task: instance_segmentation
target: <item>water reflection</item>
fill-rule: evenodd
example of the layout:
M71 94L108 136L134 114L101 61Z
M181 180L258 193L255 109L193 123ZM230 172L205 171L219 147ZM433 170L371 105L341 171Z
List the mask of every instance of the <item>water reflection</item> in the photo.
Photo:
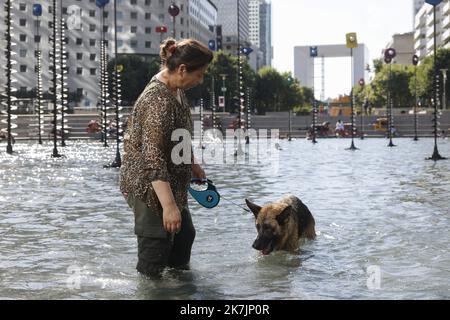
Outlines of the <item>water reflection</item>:
M316 220L317 239L302 246L297 254L278 252L266 257L251 248L256 232L253 215L223 199L217 208L208 210L191 201L190 206L197 232L189 271L168 270L161 281L147 280L135 272L137 257L132 214L118 191L118 171L102 168L116 157L114 148L104 148L97 142L72 142L60 151L66 158L51 159L52 144L16 143L13 157L0 151L0 297L26 299L310 299L368 298L372 299L449 298L450 261L448 232L450 223L448 196L450 189L450 161L432 162L423 160L429 153L432 140L422 139L417 143L399 138L396 149L388 149L384 139L358 141L359 152L348 152L348 140L326 140L314 145L302 140L281 143L279 171L275 173L268 157L256 165L244 164L209 165L204 168L224 197L243 206L245 197L261 205L276 200L288 192L297 195L310 209ZM370 267L379 267L381 274L380 290L367 288ZM441 155L450 155L450 143L446 140L440 146Z

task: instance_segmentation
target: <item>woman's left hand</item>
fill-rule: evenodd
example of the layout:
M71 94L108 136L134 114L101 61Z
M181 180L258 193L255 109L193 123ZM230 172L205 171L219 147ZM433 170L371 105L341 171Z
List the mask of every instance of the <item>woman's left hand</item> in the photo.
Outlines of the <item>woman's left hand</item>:
M206 175L204 171L199 164L193 164L192 167L192 178L202 179L206 179Z

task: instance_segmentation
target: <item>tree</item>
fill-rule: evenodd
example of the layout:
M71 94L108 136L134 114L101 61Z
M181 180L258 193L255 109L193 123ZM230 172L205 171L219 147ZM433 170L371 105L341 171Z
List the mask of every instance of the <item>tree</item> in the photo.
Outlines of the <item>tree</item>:
M409 89L411 79L413 75L413 67L410 66L393 64L391 66L384 64L376 74L374 79L371 84L363 89L357 84L354 88L355 99L358 106L362 103L365 96L368 96L370 103L376 107L382 108L386 106L386 102L389 86L390 84L394 107L410 107L413 102L413 97L411 92ZM391 81L389 85L389 78L390 68L392 68Z
M433 97L434 69L434 59L433 54L423 59L417 69L417 88L418 98L422 100L426 105L431 105L431 101ZM441 69L446 69L450 70L450 49L438 49L436 57L436 62L440 81L442 81ZM415 85L414 78L412 78L409 85L411 92L414 92ZM446 92L450 92L450 81L447 81L446 88ZM440 91L442 93L442 87Z
M210 98L211 100L212 76L215 80L215 87L216 99L223 85L222 75L226 75L225 85L227 90L226 93L226 110L237 112L236 107L231 102L233 96L237 95L238 84L237 57L228 53L221 51L215 53L214 58L205 74L203 83L187 92L187 95L191 103L195 105L201 97L204 99L204 104L206 108L210 108L211 104ZM241 61L242 65L244 86L243 90L246 94L247 87L254 88L256 75L249 65L245 56L241 56Z
M159 57L155 57L151 62L147 62L143 57L136 55L120 55L117 59L117 65L123 65L123 70L121 74L122 98L125 104L132 105L137 99L153 76L159 71L160 65ZM109 89L111 93L113 92L114 76L114 69L115 59L111 59L108 64L109 82Z

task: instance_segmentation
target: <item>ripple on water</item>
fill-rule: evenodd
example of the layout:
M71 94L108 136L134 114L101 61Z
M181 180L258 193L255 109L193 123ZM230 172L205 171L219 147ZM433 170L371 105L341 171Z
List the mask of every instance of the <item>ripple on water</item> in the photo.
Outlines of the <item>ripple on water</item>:
M136 241L133 232L133 216L118 190L118 170L103 169L103 165L111 163L115 156L115 148L104 148L97 142L70 141L68 147L58 150L66 156L60 159L51 159L52 144L16 143L13 157L0 152L0 249L0 274L1 280L0 297L24 299L343 299L421 299L450 298L450 272L447 267L450 262L449 219L450 162L432 163L423 159L430 154L432 140L426 139L414 143L407 139L397 139L398 148L388 149L384 139L357 140L358 152L345 151L350 141L342 139L330 139L313 146L307 140L281 141L280 164L277 172L268 156L264 156L258 164L239 165L229 162L225 165L208 165L204 168L223 196L218 208L210 210L201 208L190 198L190 207L197 234L192 253L191 271L168 270L161 281L152 281L138 276L135 270L136 259ZM256 235L253 216L225 199L244 205L244 197L262 205L275 200L285 193L297 194L311 210L316 220L317 240L304 244L299 252L292 254L279 252L263 257L251 247ZM377 269L380 276L380 290L370 290L367 285ZM450 155L450 140L440 144L441 155Z

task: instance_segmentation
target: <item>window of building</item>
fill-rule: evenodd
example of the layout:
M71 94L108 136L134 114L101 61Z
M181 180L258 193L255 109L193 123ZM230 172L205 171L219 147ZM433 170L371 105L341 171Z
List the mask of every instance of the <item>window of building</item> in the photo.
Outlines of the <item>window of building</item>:
M94 24L90 24L89 26L89 30L90 32L94 32L96 29L96 25Z
M109 28L109 26L105 26L107 25L103 26L103 29L104 33L107 33Z
M76 59L78 60L82 60L83 55L84 54L79 52L77 53L76 54Z
M150 12L146 12L145 15L145 19L147 20L151 20L151 13Z
M152 29L151 27L145 27L145 32L146 34L150 34Z
M96 40L94 39L89 39L89 45L91 46L95 46L96 44Z
M23 58L26 57L27 53L27 50L25 49L21 49L19 52L19 56Z
M19 38L21 42L26 42L27 36L24 34L20 34Z
M137 33L137 26L131 26L130 31L132 33Z
M89 16L91 17L95 17L95 10L89 10Z
M83 68L81 67L77 67L76 72L77 75L82 75L83 71Z
M90 75L96 75L96 70L98 69L94 68L91 68L90 71Z
M145 44L145 48L151 48L151 41L146 41Z
M24 3L20 3L19 6L19 10L22 11L26 11L26 4Z
M78 45L82 45L83 41L82 38L77 38L76 41L77 46Z
M160 7L164 7L165 5L164 1L165 2L164 0L159 0L159 3Z
M20 65L20 72L24 72L23 73L27 72L27 66L25 65Z
M34 42L36 43L40 43L41 39L41 36L39 35L35 35L34 38Z
M180 24L183 25L184 23L184 18L181 17L180 20Z
M65 14L67 14L67 7L63 7L62 9L62 13Z
M77 88L76 90L76 94L79 96L83 96L83 88Z
M181 31L180 33L180 37L183 38L184 38L184 31Z
M92 54L91 52L90 56L90 60L93 61L95 61L96 57L96 54Z
M130 18L133 19L137 19L137 12L131 12L130 14Z
M48 28L51 29L53 28L53 23L54 22L50 21L48 23Z
M159 16L159 20L162 21L164 21L165 17L165 15L164 14L160 14Z
M41 20L34 20L34 24L33 22L35 28L37 28L41 26Z
M108 11L104 11L103 14L103 16L106 20L108 17Z
M27 87L21 87L20 86L19 91L24 92L28 91L27 90Z
M151 0L145 0L145 5L151 5Z
M136 40L131 40L130 43L130 47L133 48L137 48L138 46L138 41Z
M19 21L19 25L22 26L26 26L26 19L20 19Z
M53 7L51 6L48 7L48 11L51 15L53 12Z
M116 13L117 19L122 19L123 17L123 12L121 11L117 11Z
M137 0L130 0L130 4L132 5L136 5L137 4Z

